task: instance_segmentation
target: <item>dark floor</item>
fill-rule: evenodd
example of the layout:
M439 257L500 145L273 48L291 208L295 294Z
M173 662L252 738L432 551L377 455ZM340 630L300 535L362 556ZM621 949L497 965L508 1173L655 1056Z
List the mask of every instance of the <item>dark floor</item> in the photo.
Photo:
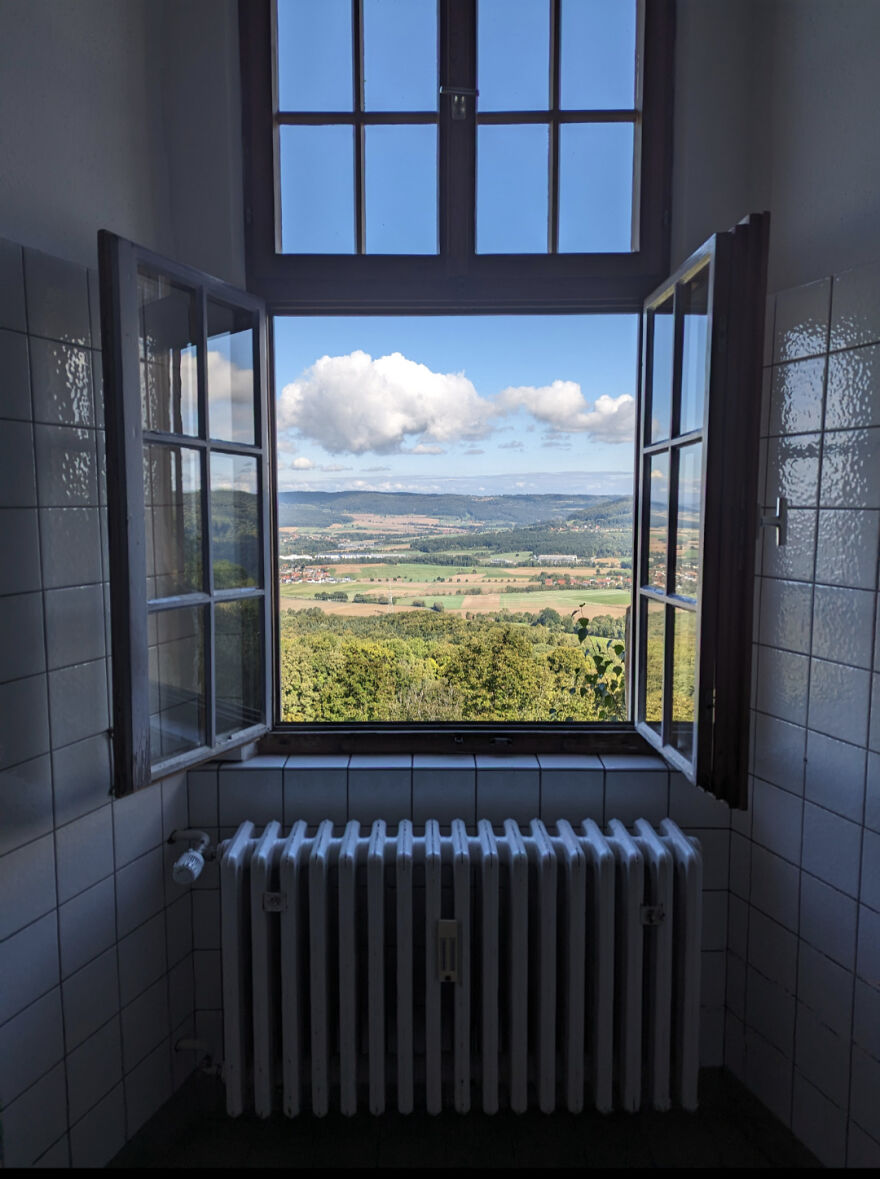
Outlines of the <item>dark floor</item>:
M250 1114L233 1120L225 1115L223 1086L213 1078L195 1075L108 1165L125 1168L227 1167L363 1168L406 1167L456 1168L569 1167L705 1167L716 1168L819 1167L819 1161L729 1074L709 1069L701 1074L699 1112L690 1115L680 1111L631 1115L509 1113L456 1115L399 1114L286 1118L278 1114L263 1122Z

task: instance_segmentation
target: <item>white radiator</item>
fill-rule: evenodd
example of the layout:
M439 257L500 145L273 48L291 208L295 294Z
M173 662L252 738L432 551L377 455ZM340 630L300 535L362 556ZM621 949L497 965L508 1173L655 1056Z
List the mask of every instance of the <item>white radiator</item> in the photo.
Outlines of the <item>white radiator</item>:
M702 862L698 843L665 818L657 829L638 819L631 831L614 819L605 835L591 819L577 829L561 820L552 831L535 819L526 832L508 819L501 834L482 820L474 837L459 820L446 836L432 820L418 836L409 820L390 830L382 820L363 829L353 820L337 836L327 820L310 836L300 820L285 838L274 821L258 835L247 821L220 848L225 1082L228 1114L286 1112L341 1113L454 1109L579 1111L588 1103L603 1111L697 1106Z

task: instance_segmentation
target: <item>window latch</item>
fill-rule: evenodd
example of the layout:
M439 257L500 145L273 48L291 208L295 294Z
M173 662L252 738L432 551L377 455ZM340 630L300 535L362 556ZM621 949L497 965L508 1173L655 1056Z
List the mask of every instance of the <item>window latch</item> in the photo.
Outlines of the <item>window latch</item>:
M452 99L452 120L459 121L465 119L468 113L467 98L476 98L480 92L476 89L465 88L452 86L440 86L440 95L449 94Z
M771 527L776 529L776 545L780 546L786 544L787 503L784 497L777 497L775 515L765 514L761 516L760 523L761 527Z

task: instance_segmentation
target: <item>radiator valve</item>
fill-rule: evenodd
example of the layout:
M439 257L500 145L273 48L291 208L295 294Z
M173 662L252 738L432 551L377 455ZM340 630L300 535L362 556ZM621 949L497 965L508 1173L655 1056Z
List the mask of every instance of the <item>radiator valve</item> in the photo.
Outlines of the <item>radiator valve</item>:
M206 857L210 858L209 848L210 838L206 832L194 829L180 829L172 832L168 842L173 843L186 840L192 845L174 863L172 869L172 875L174 882L183 885L192 884L201 873L204 867Z

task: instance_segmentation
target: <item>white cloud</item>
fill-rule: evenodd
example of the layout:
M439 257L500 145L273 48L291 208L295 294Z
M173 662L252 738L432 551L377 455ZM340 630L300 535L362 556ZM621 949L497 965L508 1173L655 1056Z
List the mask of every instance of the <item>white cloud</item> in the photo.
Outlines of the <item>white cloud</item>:
M375 359L360 350L341 356L323 356L294 381L284 387L278 400L277 413L279 431L293 431L318 443L331 453L393 453L402 451L408 439L418 440L411 453L437 453L425 448L464 439L480 438L489 433L493 404L479 396L471 381L461 373L437 373L397 352Z
M524 450L524 444L520 441L510 441L512 442L500 443L497 449Z
M508 387L498 397L498 407L503 412L524 408L539 421L548 425L554 430L566 433L585 432L600 440L608 442L631 442L633 437L635 400L631 395L623 394L614 399L606 393L598 397L591 408L584 397L579 382L556 380L549 385L538 387L532 386Z
M307 470L312 469L315 465L312 460L305 457L297 457L289 465L290 469L297 470Z
M413 447L409 448L403 448L400 453L422 455L439 455L447 453L446 448L438 445L420 443Z

